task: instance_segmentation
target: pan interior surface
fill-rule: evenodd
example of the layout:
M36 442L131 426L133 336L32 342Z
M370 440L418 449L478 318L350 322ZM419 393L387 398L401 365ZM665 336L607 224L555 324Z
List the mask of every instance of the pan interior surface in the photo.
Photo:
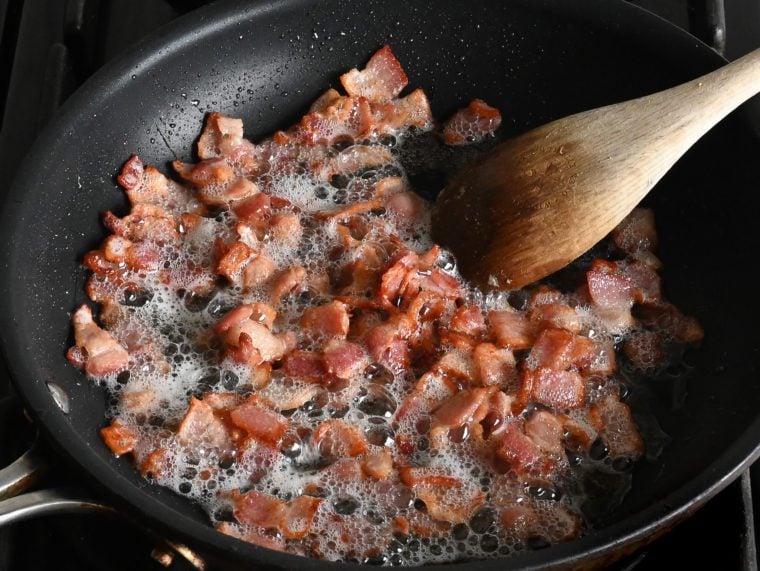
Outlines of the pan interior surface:
M313 100L349 68L362 65L377 48L388 43L408 73L410 88L422 87L429 96L434 115L441 118L477 96L502 109L505 137L571 113L635 97L679 84L718 67L723 60L690 36L621 1L521 0L463 3L454 0L424 3L389 0L347 4L332 0L317 2L294 0L282 2L224 2L193 12L104 69L75 94L38 141L21 168L4 206L2 232L2 344L17 388L54 443L130 512L143 515L155 524L229 558L255 560L264 566L317 567L329 564L271 552L215 533L200 510L167 490L148 484L126 460L113 459L96 432L105 423L106 394L65 361L65 352L71 343L70 312L86 300L81 256L106 236L99 216L108 209L123 215L128 204L113 177L132 152L167 173L170 160L188 160L206 112L217 111L244 119L247 137L254 142L301 117ZM754 213L760 211L758 144L741 111L728 118L687 154L647 199L657 218L666 297L701 322L707 334L701 347L688 355L688 377L652 381L653 411L669 441L656 461L642 461L633 472L633 488L619 508L598 524L600 529L573 543L490 564L495 569L572 563L649 534L655 525L693 507L723 485L756 455L760 403L755 326L760 320L760 305L754 302L749 254L760 246ZM52 382L68 393L72 410L65 415L55 406L49 387Z

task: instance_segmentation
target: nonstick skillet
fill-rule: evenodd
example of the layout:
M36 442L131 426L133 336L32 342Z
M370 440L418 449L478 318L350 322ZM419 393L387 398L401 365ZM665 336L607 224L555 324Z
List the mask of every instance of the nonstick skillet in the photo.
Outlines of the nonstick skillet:
M126 459L115 459L100 440L97 429L105 423L106 394L66 362L65 352L70 343L69 313L85 299L81 254L97 246L104 236L99 214L108 209L124 213L127 204L113 177L131 152L162 169L174 158L188 159L206 112L216 110L244 118L248 137L256 140L294 121L345 69L362 64L380 45L389 44L407 70L411 86L424 88L438 117L477 96L503 109L506 137L566 114L661 90L716 68L725 61L694 38L650 14L617 0L399 1L327 1L287 0L278 2L222 2L198 10L168 26L96 74L67 103L29 152L6 198L0 232L3 248L0 260L0 338L16 389L47 440L79 469L83 483L121 511L218 562L280 568L321 569L338 565L265 550L214 532L201 511L177 495L144 481ZM706 340L670 378L653 379L649 388L656 396L651 406L668 441L655 461L642 461L633 471L633 486L620 507L599 520L595 531L569 544L479 564L484 569L575 567L609 562L666 531L722 489L760 454L760 384L757 380L759 304L755 302L754 257L760 246L756 220L760 205L760 149L745 108L729 117L680 161L647 200L656 211L666 296L704 325Z

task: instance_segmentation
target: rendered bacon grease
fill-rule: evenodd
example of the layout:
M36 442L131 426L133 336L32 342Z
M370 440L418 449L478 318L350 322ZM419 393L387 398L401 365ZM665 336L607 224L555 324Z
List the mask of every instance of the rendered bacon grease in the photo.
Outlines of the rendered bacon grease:
M408 79L388 46L374 54L363 71L351 70L340 78L345 95L332 88L320 97L298 124L256 144L244 139L241 120L211 112L197 145L199 163L174 162L178 183L132 156L117 177L132 205L127 216L103 215L110 234L99 249L86 254L88 296L99 308L98 323L86 304L72 314L75 342L68 355L71 362L108 387L112 396L111 423L100 432L115 455L129 455L144 476L202 503L219 531L273 549L320 558L400 565L502 556L573 539L587 527L581 507L595 489L588 483L626 473L645 450L621 380L622 368L650 375L703 336L700 326L662 298L652 211L637 209L610 237L609 256L577 267L578 280L560 290L544 284L517 291L485 294L462 282L452 256L431 242L427 206L412 188L403 163L405 150L425 136L462 153L493 134L501 119L499 111L476 99L440 126L434 121L425 94L418 89L400 97Z

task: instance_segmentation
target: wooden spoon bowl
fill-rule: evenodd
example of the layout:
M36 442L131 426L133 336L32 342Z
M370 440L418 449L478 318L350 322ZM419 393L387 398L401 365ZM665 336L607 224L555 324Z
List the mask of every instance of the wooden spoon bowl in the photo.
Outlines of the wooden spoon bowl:
M648 96L576 114L542 126L503 143L460 172L439 195L433 210L433 234L436 241L453 250L463 275L486 289L517 289L556 272L586 252L619 224L681 157L701 137L730 112L760 90L760 49L755 51L711 73L681 85Z

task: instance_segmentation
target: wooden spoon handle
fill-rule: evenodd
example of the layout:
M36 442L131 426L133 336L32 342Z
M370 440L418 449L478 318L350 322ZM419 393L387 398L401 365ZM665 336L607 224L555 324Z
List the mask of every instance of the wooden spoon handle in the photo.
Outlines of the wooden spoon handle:
M672 88L629 102L622 103L608 107L605 112L615 116L615 108L619 106L621 113L615 119L625 121L627 127L637 132L648 129L652 135L643 139L656 147L663 158L653 165L648 188L641 190L644 195L695 142L733 110L760 91L760 48L706 75Z

